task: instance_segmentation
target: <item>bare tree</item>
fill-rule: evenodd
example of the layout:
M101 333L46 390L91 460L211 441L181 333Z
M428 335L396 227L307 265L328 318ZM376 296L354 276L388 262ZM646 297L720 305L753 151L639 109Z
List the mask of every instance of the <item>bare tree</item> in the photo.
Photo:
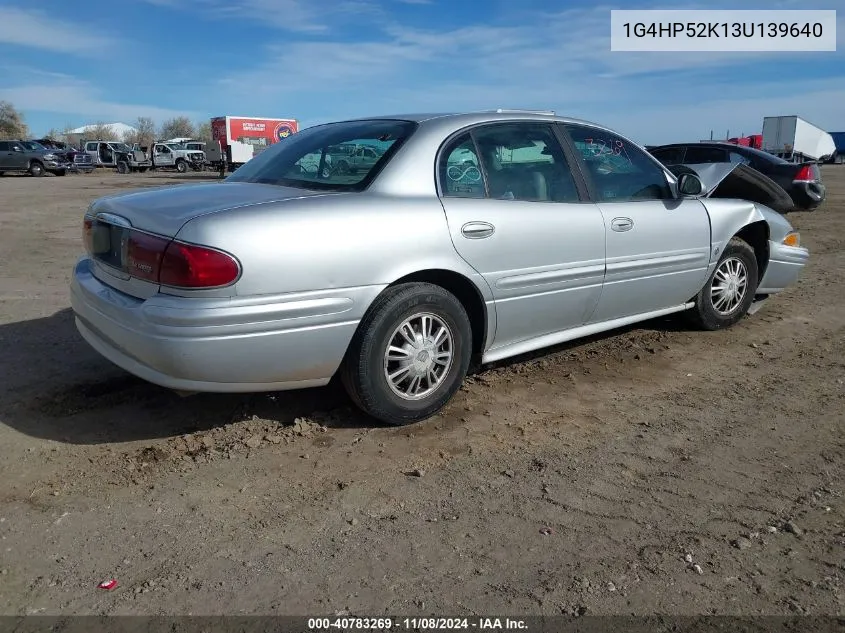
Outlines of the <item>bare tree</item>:
M195 124L195 138L206 143L213 142L212 130L210 121L205 121L203 122L199 122Z
M0 101L0 138L7 139L17 139L29 137L29 129L24 120L23 114L16 109L13 104L7 101Z
M168 120L163 123L160 130L160 138L165 139L183 137L195 137L195 132L194 127L189 118L184 116L179 116Z
M63 134L62 132L55 128L51 128L46 134L44 138L50 139L55 141L62 140Z
M136 121L135 126L135 130L127 132L124 136L124 142L131 145L137 143L142 147L149 147L155 142L155 123L150 117L139 117Z
M118 135L111 126L102 122L98 122L88 127L82 136L86 139L92 140L115 141L119 140Z

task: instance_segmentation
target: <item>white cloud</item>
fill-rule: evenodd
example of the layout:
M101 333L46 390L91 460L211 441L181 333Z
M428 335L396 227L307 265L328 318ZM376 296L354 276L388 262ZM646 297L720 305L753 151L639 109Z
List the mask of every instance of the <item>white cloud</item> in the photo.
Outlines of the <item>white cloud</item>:
M88 83L74 80L57 83L24 85L13 87L0 87L0 100L7 100L15 104L17 108L24 111L53 112L76 116L89 123L99 120L134 122L138 117L145 116L158 121L182 115L196 119L205 117L204 113L167 108L150 105L121 103L100 99L100 91Z
M326 0L319 2L308 0L194 0L190 3L179 0L145 0L148 4L197 13L206 19L224 20L228 22L235 20L256 22L266 26L297 32L314 34L328 32L330 24L345 22L356 17L381 15L383 9L373 0Z
M105 37L93 30L82 25L54 19L41 10L25 10L13 7L0 7L0 43L64 53L91 55L108 50L113 43L112 39Z

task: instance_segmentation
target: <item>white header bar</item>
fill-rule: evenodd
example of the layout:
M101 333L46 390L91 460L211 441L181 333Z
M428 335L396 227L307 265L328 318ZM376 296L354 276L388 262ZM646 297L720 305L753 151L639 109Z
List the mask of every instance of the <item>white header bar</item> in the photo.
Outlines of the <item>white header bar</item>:
M836 51L836 10L611 10L611 51L702 52L765 52Z

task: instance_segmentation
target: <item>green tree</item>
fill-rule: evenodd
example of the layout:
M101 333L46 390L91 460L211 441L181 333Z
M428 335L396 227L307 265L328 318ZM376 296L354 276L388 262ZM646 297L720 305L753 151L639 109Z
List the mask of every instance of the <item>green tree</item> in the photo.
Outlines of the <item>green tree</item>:
M29 129L24 120L23 114L14 107L13 104L7 101L0 101L0 138L5 139L17 139L29 137Z

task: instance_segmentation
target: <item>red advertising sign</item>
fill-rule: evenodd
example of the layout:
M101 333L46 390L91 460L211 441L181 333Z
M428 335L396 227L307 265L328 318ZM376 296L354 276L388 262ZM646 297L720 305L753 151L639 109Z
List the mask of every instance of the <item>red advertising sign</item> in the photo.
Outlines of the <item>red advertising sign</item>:
M218 117L211 120L213 138L218 139L226 139L228 143L236 141L256 146L263 146L270 145L289 136L298 132L298 122L293 119L277 119L226 117Z

